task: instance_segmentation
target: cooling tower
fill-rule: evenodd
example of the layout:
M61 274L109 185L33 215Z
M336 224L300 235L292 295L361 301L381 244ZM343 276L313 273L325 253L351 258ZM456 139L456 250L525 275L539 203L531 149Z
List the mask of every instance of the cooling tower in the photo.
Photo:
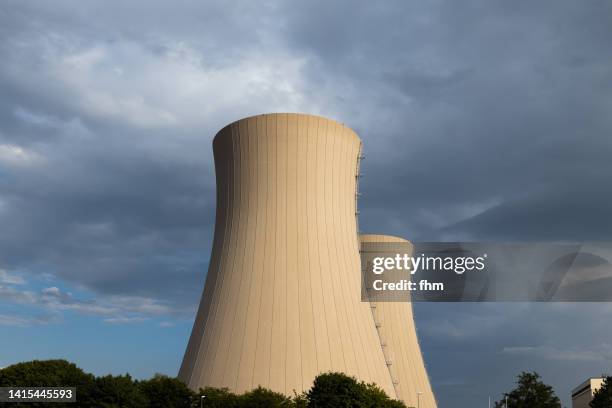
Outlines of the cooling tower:
M389 301L391 302L371 302L372 312L394 387L398 399L402 401L409 407L436 408L436 402L434 397L421 353L414 322L411 302ZM407 251L412 252L412 246L408 241L398 237L384 235L362 234L360 238L361 244L376 243L406 243Z
M223 128L213 141L217 188L216 224L210 265L199 309L179 375L193 389L206 386L226 387L235 392L244 392L260 385L288 395L308 389L317 374L329 371L339 371L378 385L392 397L396 396L369 303L361 301L361 277L356 215L356 192L361 141L353 131L339 123L319 117L299 114L269 114L242 119ZM424 390L427 383L421 358L406 351L405 357L421 369L414 372ZM418 351L410 314L406 316L407 329L413 330L406 337Z

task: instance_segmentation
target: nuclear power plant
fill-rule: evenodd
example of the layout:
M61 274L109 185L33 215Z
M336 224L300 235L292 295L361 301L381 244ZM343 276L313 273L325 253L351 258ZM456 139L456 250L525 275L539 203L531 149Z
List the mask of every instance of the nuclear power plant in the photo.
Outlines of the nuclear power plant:
M402 239L376 235L359 235L357 203L359 171L362 144L357 134L343 124L317 116L298 114L266 114L239 120L220 130L213 141L217 189L217 201L214 239L208 274L194 326L178 376L192 389L203 387L224 387L239 393L261 386L289 395L309 389L318 374L331 371L345 373L363 381L375 383L392 397L418 408L435 408L436 404L422 358L413 319L411 303L381 302L371 304L361 299L360 242Z

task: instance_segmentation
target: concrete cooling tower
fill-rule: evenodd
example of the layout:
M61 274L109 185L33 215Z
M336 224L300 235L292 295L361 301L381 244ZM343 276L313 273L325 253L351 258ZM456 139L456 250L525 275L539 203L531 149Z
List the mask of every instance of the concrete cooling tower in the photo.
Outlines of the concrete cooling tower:
M217 188L216 224L209 269L197 316L178 376L192 389L209 386L226 388L239 393L261 386L289 395L309 389L318 374L331 371L343 372L363 381L376 383L389 395L416 407L418 394L421 408L436 407L417 341L410 303L371 304L361 300L361 266L356 204L361 142L353 131L340 123L320 117L300 114L266 114L239 120L220 130L213 141ZM397 239L365 234L361 240Z
M330 371L343 372L364 381L376 383L391 396L395 395L369 304L360 300L361 286L360 263L356 216L356 191L361 144L359 137L348 127L324 118L299 114L269 114L242 119L223 128L213 140L217 188L217 212L211 261L201 302L179 375L190 387L226 387L233 391L242 392L260 385L288 395L309 389L317 373Z
M409 406L425 408L436 408L436 401L429 380L421 353L413 317L412 302L403 302L391 301L389 302L371 302L372 313L378 332L397 398ZM405 243L408 250L412 253L412 245L406 240L395 236L368 234L361 234L360 239L362 247L374 243Z

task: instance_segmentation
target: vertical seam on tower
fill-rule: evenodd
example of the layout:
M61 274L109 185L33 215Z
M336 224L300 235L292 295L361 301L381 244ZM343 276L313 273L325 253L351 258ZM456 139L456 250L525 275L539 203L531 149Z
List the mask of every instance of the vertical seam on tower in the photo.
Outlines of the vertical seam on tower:
M332 147L331 151L340 156L335 160L331 160L332 165L331 178L331 197L332 207L335 211L339 211L340 205L338 198L339 180L340 176L338 164L343 164L344 159L341 145L337 146L341 137L338 133L339 124L333 124L334 136L332 139ZM349 365L352 359L348 356L348 363L346 353L344 353L345 361L345 372L358 371L357 358L355 354L355 346L351 324L349 324L353 310L349 306L344 289L340 290L339 295L341 299L347 332L348 339L342 339L350 344L355 366L351 368ZM337 234L338 230L342 228L342 216L338 214L337 218L333 219L333 235ZM350 282L350 276L346 276L336 273L340 288L344 287L344 284ZM340 255L339 245L335 238L334 243L335 253L337 257ZM345 256L342 256L342 263L346 266L346 261ZM339 269L339 260L335 259L336 268ZM343 268L345 273L349 273L350 268ZM358 373L354 372L355 376ZM343 346L343 353L345 348Z
M358 307L352 311L352 319L353 323L351 326L359 330L355 333L355 337L351 336L351 339L355 356L355 367L356 373L361 378L367 378L369 373L364 373L360 369L362 365L357 354L357 350L366 350L367 341L364 341L363 334L363 330L360 329L363 324L356 313L361 305L359 299ZM347 242L343 240L342 243L343 259L347 260L348 264L345 263L345 269L350 273L349 282L358 281L359 274L353 278L354 266L350 260L355 258L350 256L351 249ZM346 129L342 125L341 132L343 139L346 139L345 148L343 154L343 162L350 163L354 160L351 138L346 138ZM341 228L344 233L351 234L351 230L355 228L355 224L350 221L354 219L355 215L350 213L350 208L343 212L345 215ZM344 170L342 171L340 181L344 180L345 175L351 179L352 175L349 166L343 166ZM347 189L345 186L344 194L355 197L355 188ZM355 347L356 343L361 349ZM347 202L351 203L351 199ZM357 256L359 254L357 249Z
M316 228L317 250L317 255L319 266L319 273L320 279L319 279L321 294L321 298L324 312L323 320L325 324L326 334L325 338L326 338L328 345L329 360L330 368L333 368L332 359L332 352L329 333L328 318L328 313L325 300L325 293L323 287L323 276L322 253L319 236L320 228ZM316 117L317 124L317 128L316 132L317 142L315 145L315 164L314 168L315 176L315 183L314 188L317 189L317 183L318 179L317 177L319 156L318 147L320 135L320 119ZM315 201L315 212L317 224L322 221L319 219L317 205Z
M296 116L295 143L295 150L296 154L295 159L295 190L296 198L295 196L296 216L300 214L298 210L300 209L299 204L299 182L299 168L300 162L298 158L300 149L299 140L300 142L299 130L300 116ZM299 335L297 340L299 348L299 364L300 384L303 384L303 367L302 344L301 334ZM299 271L296 264L297 299L298 301L297 305L298 315L299 316L301 312L300 293L300 280ZM296 250L299 255L300 247L297 243L300 238L299 230L296 226ZM298 318L298 333L301 333L301 319ZM296 224L298 227L301 223L296 219ZM298 256L296 261L301 262L300 257Z
M304 163L305 169L305 186L306 196L305 198L306 202L304 207L306 220L306 236L307 248L306 255L308 271L311 271L310 262L310 246L311 248L308 214L308 196L309 192L308 175L308 158L309 142L311 119L306 117L306 139L305 159ZM310 297L310 303L312 312L313 320L312 326L313 332L314 349L315 359L316 373L319 373L318 352L318 348L316 345L316 325L315 320L316 318L314 308L312 277L312 272L309 273Z
M356 172L356 168L354 168L348 175L352 181L353 188L351 192L353 199L351 200L354 224L346 226L346 230L347 236L354 236L358 242L358 236L355 231L358 231L358 218L357 194L358 184L355 176ZM355 269L357 273L356 278L356 294L358 297L359 306L363 308L365 306L361 299L361 269L360 248L358 244L354 249L357 253ZM366 321L360 321L362 330L358 333L361 344L363 350L367 350L367 346L373 340L368 334L368 325ZM358 166L359 156L361 140L347 152L348 160ZM375 365L372 365L375 356L371 355L369 359L364 362L368 370L376 371ZM355 151L357 151L357 157L355 157ZM365 375L371 375L369 371ZM350 132L349 128L346 132ZM369 302L367 306L369 310ZM369 311L366 311L366 316Z
M226 377L226 371L228 367L228 363L232 354L231 351L232 340L234 339L234 332L237 326L236 321L238 313L237 307L234 307L231 327L229 338L226 340L228 343L228 351L222 377L224 381ZM241 143L242 139L240 129L240 123L238 126L238 149L240 153L240 160L238 161L240 168L241 183L245 183L243 179L244 175L243 163L242 159L243 155L243 143ZM241 198L239 208L239 214L242 214L244 203L246 202L246 216L247 220L245 222L244 229L246 230L248 225L248 209L249 211L248 194L246 201L244 196L244 189L240 196ZM241 252L241 262L242 268L244 268L246 247L246 232L243 234L242 241L244 242L243 249ZM239 278L237 283L238 287L238 298L239 300L242 286L243 274L239 272ZM234 262L232 272L236 275L236 262ZM233 384L233 388L235 388L237 384ZM239 229L241 223L239 223Z
M332 296L335 312L335 319L338 330L342 333L342 327L340 324L341 317L339 313L338 305L336 301L336 296ZM327 159L327 154L329 150L327 145L329 138L329 123L326 123L325 148L324 155L325 163L330 163ZM324 187L323 196L324 202L328 203L327 190L329 183L329 177L324 177L325 189ZM343 345L342 337L340 335L343 366L346 370L347 365L346 362L346 358ZM324 217L325 233L328 239L330 235L328 227L328 216L324 213ZM328 243L326 247L328 266L333 262ZM337 293L333 278L331 279L332 293ZM329 271L333 277L334 276L333 271ZM333 172L333 165L332 167L332 174ZM333 184L331 186L333 190Z
M259 297L255 342L253 364L251 372L250 384L252 388L255 381L255 370L257 359L257 354L259 339L259 332L261 316L262 296L264 289L264 279L266 259L266 244L265 237L263 241L264 245L263 247L262 268L261 289ZM267 215L268 211L268 202L267 202L269 193L268 186L268 180L269 176L268 172L267 153L267 143L266 143L263 150L265 157L262 164L265 164L266 169L264 178L266 186L266 193L264 196L265 201L264 204L265 214L264 218L266 223L268 219ZM256 117L256 135L259 136L259 124L261 116ZM259 159L259 151L260 143L256 143L257 151L257 156ZM266 127L266 122L265 120L262 126ZM255 238L257 241L257 231L256 229ZM263 137L267 140L265 133Z
M274 303L275 305L276 283L276 259L278 255L276 246L277 240L277 228L275 222L274 235L275 261L272 264L273 271L272 288L272 320L270 328L270 342L268 360L269 358L268 367L268 381L271 381L272 352L272 348L275 319L274 318L275 312ZM274 143L272 144L275 148L274 154L276 170L274 173L274 178L278 177L278 121L276 117L274 117ZM278 220L278 193L276 190L274 199L275 203L275 220ZM278 188L278 183L275 183L277 191Z
M253 143L249 127L253 120L246 121L246 138L247 154L250 158L247 168L248 174L257 179L257 167L258 161L257 152L258 144L256 139ZM254 199L254 211L250 211L250 199L247 195L247 217L252 219L251 215L254 214L255 222L253 233L251 234L253 239L251 256L253 261L255 257L256 236L258 220L258 179L253 184L255 190ZM246 335L248 324L248 313L245 311L245 315L243 331L243 339L241 347L239 348L238 369L236 375L236 385L238 385L239 374L242 368L242 358L245 352L245 347L247 339ZM248 284L247 297L245 306L245 310L249 309L252 289L255 276L251 272ZM246 254L247 240L249 236L248 231L245 235L245 249L244 254ZM250 151L252 143L255 147L254 159ZM257 135L257 119L255 119L255 130L252 135ZM249 380L249 386L253 385ZM251 167L253 167L251 174ZM254 167L252 163L254 161ZM244 261L243 266L244 269Z
M285 373L284 389L285 387L285 394L287 390L287 364L288 358L287 354L289 349L288 344L288 329L289 309L288 304L289 300L287 295L288 293L288 277L287 273L289 260L288 253L289 223L288 215L289 197L288 179L289 167L289 116L287 113L285 122L286 126L285 132L286 138L285 155L286 159L285 168L284 186L285 194L285 238L284 242L285 250L285 308L285 359L284 363Z

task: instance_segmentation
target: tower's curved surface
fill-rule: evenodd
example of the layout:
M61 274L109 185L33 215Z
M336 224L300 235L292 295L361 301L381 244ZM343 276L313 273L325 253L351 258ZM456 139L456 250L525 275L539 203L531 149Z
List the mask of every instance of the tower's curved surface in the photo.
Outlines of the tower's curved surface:
M373 317L379 333L380 339L398 399L402 400L407 406L426 408L436 408L436 403L422 356L415 327L411 302L399 302L371 302ZM412 252L412 244L402 238L388 235L366 234L360 234L360 244L377 243L406 243L408 251Z
M360 263L356 216L356 188L361 142L352 130L339 123L319 117L299 114L269 114L242 119L223 128L213 141L217 184L217 208L214 240L209 270L199 309L179 375L192 388L208 386L228 388L240 393L260 385L287 394L308 389L317 374L328 371L341 371L368 382L375 382L395 399L394 390L368 303L360 300Z

